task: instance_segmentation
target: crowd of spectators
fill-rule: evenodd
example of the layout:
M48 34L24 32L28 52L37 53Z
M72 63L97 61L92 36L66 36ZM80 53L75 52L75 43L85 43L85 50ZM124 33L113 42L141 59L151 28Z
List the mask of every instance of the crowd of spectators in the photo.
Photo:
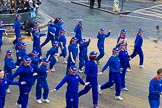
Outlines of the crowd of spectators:
M38 8L41 3L41 0L0 0L0 14L4 14L15 13L21 13L25 12L34 11Z

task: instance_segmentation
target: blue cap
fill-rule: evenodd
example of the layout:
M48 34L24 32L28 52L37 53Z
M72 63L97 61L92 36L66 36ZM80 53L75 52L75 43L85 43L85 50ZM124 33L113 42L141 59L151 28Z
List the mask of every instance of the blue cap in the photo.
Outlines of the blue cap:
M66 32L64 29L61 29L59 32L61 33Z
M24 39L24 36L22 35L20 35L18 39Z
M34 55L38 55L39 53L37 51L33 50L32 53Z
M7 54L12 54L12 51L11 50L7 50L6 53Z
M36 21L34 21L34 25L38 25L39 23Z
M126 42L122 42L121 44L120 42L120 46L127 46L127 43Z
M34 28L33 31L35 32L39 30L39 28Z
M1 25L3 22L1 19L0 21Z
M75 65L71 65L73 66L70 66L70 71L74 72L78 72L78 70L76 66Z
M139 30L138 28L138 32L143 32L144 31L141 27Z
M23 43L22 41L21 46L26 47L26 43L24 41Z
M43 62L47 64L49 63L49 62L48 58L43 58L42 61Z
M58 22L59 20L61 23L62 19L63 18L58 18Z
M16 14L16 18L21 18L20 14Z
M94 51L92 51L92 53L91 51L89 56L94 57L96 57L98 53Z
M53 23L52 18L49 22L48 20L48 24L49 24Z
M112 52L116 52L115 53L119 52L119 50L116 46L115 48L113 48Z
M56 41L53 42L54 45L59 43Z
M100 31L104 31L104 28L101 28Z
M22 59L24 60L22 61L27 62L31 62L31 58L30 57L26 57Z
M75 37L72 37L71 40L72 41L76 41L79 40Z
M83 21L79 21L78 23L82 25L83 23Z
M126 33L128 31L126 29L122 29L121 32Z

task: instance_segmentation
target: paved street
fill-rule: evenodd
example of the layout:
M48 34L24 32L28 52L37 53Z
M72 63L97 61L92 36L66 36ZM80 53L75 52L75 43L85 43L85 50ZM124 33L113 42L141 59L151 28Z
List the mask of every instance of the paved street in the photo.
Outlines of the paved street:
M132 12L127 15L117 15L104 12L95 9L91 10L87 7L71 3L71 0L43 0L43 2L39 9L44 15L52 17L61 17L64 22L63 28L67 31L68 41L71 35L70 32L73 31L74 27L80 19L84 21L84 27L83 38L92 38L92 41L89 47L89 51L98 51L96 46L97 38L96 40L97 32L100 28L105 28L106 32L107 31L112 28L112 33L110 38L106 39L105 43L105 47L106 53L99 66L99 71L101 70L102 66L106 63L107 59L111 54L111 49L114 47L120 30L123 28L127 29L128 33L127 32L128 42L128 49L131 54L135 35L138 28L142 28L145 30L144 37L145 41L143 47L145 55L145 68L143 69L138 68L138 63L139 59L137 57L131 61L132 68L132 72L127 72L127 84L129 91L127 92L122 92L121 96L125 99L122 102L114 100L114 89L109 89L105 90L101 96L99 96L99 107L102 108L149 108L147 99L148 91L148 83L150 79L154 76L157 68L162 66L160 53L162 53L162 42L155 43L151 40L157 40L161 41L161 32L157 33L155 26L160 25L158 26L162 27L161 21L162 13L161 11L162 7L162 3L142 2L124 1L124 9ZM35 87L34 85L30 95L29 105L28 108L65 108L65 100L66 84L61 89L54 94L49 93L49 98L52 102L48 104L37 104L35 100ZM48 81L50 89L56 86L63 77L65 75L66 65L61 63L63 59L59 58L59 62L55 65L56 71L55 73L50 73L48 77ZM18 96L18 87L14 86L11 86L11 94L7 95L6 100L6 108L16 108L15 104ZM92 100L91 91L88 94L80 98L80 103L79 108L92 108ZM11 41L14 39L13 36L8 36L4 38L4 44L2 48L3 51L0 56L0 62L3 62L4 52L8 49L13 49ZM106 71L103 75L99 76L99 84L102 84L107 81L108 77L108 72ZM32 48L32 43L29 36L24 38L27 44L27 52L29 53ZM103 5L112 6L113 2L110 0L102 0ZM44 57L47 50L51 47L50 43L42 48ZM44 37L40 40L42 41L46 38ZM15 50L14 53L13 57L15 58ZM45 27L42 31L46 31ZM80 86L80 90L84 87ZM84 0L78 0L82 2ZM2 69L3 65L0 66Z

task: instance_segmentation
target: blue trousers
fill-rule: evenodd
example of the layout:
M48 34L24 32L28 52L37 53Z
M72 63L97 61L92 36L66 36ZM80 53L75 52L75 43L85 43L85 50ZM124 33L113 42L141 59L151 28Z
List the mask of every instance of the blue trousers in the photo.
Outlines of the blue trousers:
M4 108L5 102L5 97L0 97L0 108Z
M53 56L51 56L49 60L50 62L50 67L49 65L50 69L52 69L56 62L56 58Z
M88 58L85 54L85 56L79 56L79 69L80 69L84 68L82 67L85 66L86 62L87 64Z
M144 57L143 52L141 47L138 47L137 49L136 47L131 55L131 58L133 58L138 54L140 58L140 62L139 65L143 65Z
M109 72L109 81L104 84L101 86L101 90L109 88L115 83L116 85L116 92L115 96L120 96L121 88L121 77L119 72L114 73L116 72Z
M96 45L98 46L98 49L100 53L97 58L98 61L103 57L105 53L104 50L104 45L100 44Z
M14 46L15 45L18 43L18 38L19 38L21 34L20 31L15 31L16 38L13 42Z
M125 84L125 79L127 68L127 66L122 66L122 70L123 68L121 75L121 88L125 88L126 87Z
M12 74L12 72L8 72L6 73L7 79L9 79L10 81ZM9 86L8 84L6 89L10 88L9 87Z
M78 108L78 99L79 101L78 97L78 93L76 92L77 93L67 91L66 94L66 108Z
M66 46L63 47L65 48L61 50L60 58L62 56L65 58L67 55L67 51Z
M35 44L37 45L33 45L33 50L37 51L39 54L38 56L40 56L38 57L42 56L42 52L41 49L40 44Z
M42 47L48 43L50 40L51 42L52 46L53 45L54 39L54 37L50 36L52 37L48 36L47 36L45 40L41 45Z
M19 87L20 95L17 102L19 105L20 103L22 107L20 108L27 108L28 101L30 90L31 92L32 84L31 86L21 85Z
M86 85L84 89L80 91L78 95L79 95L79 97L89 92L89 91L92 87L93 104L96 105L98 105L98 84L97 77L87 77L86 80L86 82L90 82L90 83L87 87Z
M22 61L22 59L19 59L17 56L17 60L15 64L15 65L20 66L20 65Z
M48 84L46 79L39 79L37 80L36 91L36 97L37 101L39 99L41 99L42 89L43 88L44 89L43 98L44 99L48 99L49 89Z
M2 45L3 44L2 37L0 37L0 49Z
M160 100L149 100L150 108L159 108L160 104Z

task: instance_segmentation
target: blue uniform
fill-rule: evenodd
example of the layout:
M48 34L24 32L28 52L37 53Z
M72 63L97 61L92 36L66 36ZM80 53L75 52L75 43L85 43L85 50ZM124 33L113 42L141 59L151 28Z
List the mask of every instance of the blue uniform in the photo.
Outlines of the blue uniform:
M141 35L137 34L135 41L134 50L132 54L131 53L131 58L133 58L138 54L140 58L140 62L139 65L143 65L144 57L142 49L143 39Z
M11 78L12 80L17 76L19 75L19 82L25 81L27 83L24 85L20 85L19 88L20 94L17 102L19 105L20 103L22 107L20 108L27 108L28 101L29 95L30 92L33 84L33 76L34 72L32 72L36 70L36 69L33 65L27 66L26 67L23 63L16 71L12 76Z
M74 28L75 36L78 40L79 43L82 39L82 27L81 27L78 25Z
M16 44L18 41L18 39L21 35L21 31L22 25L20 21L18 20L17 19L14 23L13 27L16 37L16 38L13 42L13 44Z
M41 93L42 95L41 91L42 87L44 89L43 98L43 99L47 99L48 97L49 89L47 81L47 77L48 67L45 65L41 65L39 68L37 80L36 91L36 98L37 100L41 99Z
M40 37L47 35L45 34L34 33L33 36L33 50L37 51L39 53L39 57L42 56L42 53L40 45Z
M100 53L98 57L97 56L97 61L99 61L104 55L105 54L104 49L104 44L105 38L110 36L110 32L107 33L109 34L100 34L99 32L97 36L98 40L97 46Z
M79 96L81 96L87 93L88 93L88 92L92 87L93 102L94 105L98 105L98 79L97 78L98 74L97 76L98 71L98 67L95 61L90 61L92 60L88 61L86 65L84 74L86 74L86 82L90 82L90 84L84 88L84 89L79 92Z
M104 84L101 86L101 90L111 87L115 82L116 86L116 92L115 96L120 96L121 88L121 80L120 71L121 65L120 64L120 60L118 56L112 55L109 59L105 65L102 69L102 73L103 72L107 69L108 66L109 68L109 81Z
M55 41L57 41L58 43L59 39L59 33L62 28L62 25L65 23L62 22L60 23L54 23L53 27L57 28L56 29L55 34Z
M62 80L56 87L55 89L57 90L63 86L65 82L66 83L67 83L66 99L66 108L78 108L78 99L79 101L78 96L78 86L79 84L77 83L82 83L80 84L85 85L84 81L79 77L80 76L76 74L76 75L67 74Z
M49 62L50 60L50 69L52 69L56 62L55 54L57 53L57 47L54 47L54 46L53 46L49 51L48 50L46 55L47 59L50 54Z
M4 27L2 26L0 26L0 49L3 43L3 42L2 38L4 32L5 33Z
M9 84L10 85L19 85L22 83L18 82L14 82L8 79L4 78L2 79L0 79L0 108L4 108L5 102L6 90Z
M159 108L160 104L160 94L162 91L162 81L157 78L156 76L155 78L154 78L150 81L149 88L149 94L148 98L150 106L150 108Z
M51 33L55 34L55 29L51 23L48 27L48 33L46 39L41 45L41 47L42 47L48 43L50 40L52 45L53 45L54 40L55 40L53 35Z
M63 56L65 58L67 56L66 43L66 39L65 35L60 35L59 41L60 43L61 52L60 57ZM63 46L63 47L62 49L61 42Z
M126 87L125 84L125 80L126 72L128 67L129 57L128 52L125 50L120 50L119 55L120 62L122 70L121 77L121 88L125 88Z
M72 62L72 59L70 55L71 52L73 56L73 59L76 63L76 58L78 54L78 49L77 44L69 44L68 48L69 54L67 61L68 62L67 65L66 74L68 74L68 70L70 66L74 65L76 64Z
M23 59L24 58L29 55L26 54L26 49L19 49L17 53L17 60L15 64L15 65L19 66L21 63Z
M82 66L86 66L84 65L88 62L87 49L89 45L90 41L90 40L86 42L83 42L79 47L80 50L79 55L79 68L80 70L84 67Z

